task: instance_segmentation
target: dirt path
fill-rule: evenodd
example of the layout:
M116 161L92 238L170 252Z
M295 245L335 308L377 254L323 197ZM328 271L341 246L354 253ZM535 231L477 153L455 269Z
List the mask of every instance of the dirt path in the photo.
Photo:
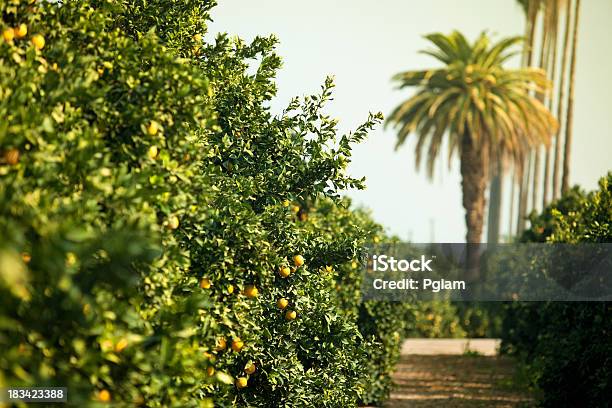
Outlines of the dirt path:
M512 359L495 355L496 340L490 339L466 342L465 340L424 340L416 339L407 341L402 350L402 357L394 376L397 386L385 408L466 407L528 407L532 405L532 400L528 394L511 386L515 368ZM478 353L465 353L467 348Z

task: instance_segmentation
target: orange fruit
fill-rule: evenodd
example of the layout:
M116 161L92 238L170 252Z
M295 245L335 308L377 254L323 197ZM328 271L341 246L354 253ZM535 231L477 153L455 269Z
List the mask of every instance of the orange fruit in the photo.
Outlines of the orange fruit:
M285 319L290 321L296 319L297 315L298 314L294 311L290 310L288 311L287 311L285 315Z
M105 402L109 402L111 399L111 395L109 391L105 389L99 391L97 397L99 401Z
M240 377L235 380L235 384L237 388L241 389L247 387L248 383L248 381L246 377Z
M203 289L208 289L211 287L211 283L209 279L207 278L202 278L200 282L200 287Z
M18 164L20 156L20 151L14 148L7 150L4 154L4 159L6 163L10 165L14 165Z
M120 339L115 346L115 351L119 353L123 351L128 345L129 344L127 340L123 338L124 339Z
M41 50L45 45L45 40L43 36L39 34L35 34L31 39L31 42L37 50Z
M14 28L14 33L15 37L19 38L23 38L27 35L28 29L26 24L20 24L18 27Z
M250 298L254 298L258 296L258 290L256 286L252 285L247 285L244 290L243 293L246 297Z
M279 271L279 275L284 278L287 278L291 273L291 271L289 267L281 267Z
M256 371L256 367L254 363L252 362L248 362L250 363L247 363L244 370L247 374L251 375Z
M277 307L281 309L281 310L286 308L288 306L289 302L288 300L284 298L279 298L277 302Z
M8 42L12 41L14 37L14 30L12 29L5 29L2 34L5 41Z
M294 264L296 267L300 267L300 266L304 265L304 258L300 255L295 255L293 258Z
M217 351L221 351L225 350L227 345L224 337L221 337L217 339L217 342L215 350Z
M149 125L147 127L147 133L152 136L156 135L157 134L159 130L159 126L157 122L155 121L151 121Z
M231 346L232 350L236 352L240 352L243 348L244 346L244 342L239 338L237 337L233 339Z
M214 367L210 366L207 369L207 375L209 376L213 376L215 372L215 371Z

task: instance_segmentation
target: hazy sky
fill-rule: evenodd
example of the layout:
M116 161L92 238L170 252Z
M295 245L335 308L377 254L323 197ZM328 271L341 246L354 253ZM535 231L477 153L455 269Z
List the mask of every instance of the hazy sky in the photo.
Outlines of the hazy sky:
M524 20L522 11L515 0L437 0L419 1L397 0L311 0L307 1L275 0L220 0L220 4L213 10L210 34L224 31L250 40L257 35L276 34L280 40L278 51L285 63L278 75L279 93L272 106L276 113L293 97L317 92L326 75L334 75L336 79L335 99L328 107L328 113L340 119L340 131L351 130L365 120L369 111L381 111L386 115L401 101L409 97L413 91L396 91L389 78L399 71L427 68L437 63L431 58L417 53L428 45L421 35L438 31L447 33L456 28L472 39L484 29L500 37L524 34ZM457 159L453 161L450 172L444 154L436 167L435 179L430 182L423 171L414 171L414 144L408 143L395 152L395 135L391 129L383 130L381 125L363 144L356 147L350 173L356 176L366 176L367 190L349 193L356 203L371 209L374 217L391 232L416 242L459 242L464 240L465 230ZM612 108L610 102L612 91L612 56L610 44L612 37L612 0L590 0L582 2L577 70L575 121L571 181L593 190L599 178L612 168ZM503 220L502 233L506 231L508 222Z

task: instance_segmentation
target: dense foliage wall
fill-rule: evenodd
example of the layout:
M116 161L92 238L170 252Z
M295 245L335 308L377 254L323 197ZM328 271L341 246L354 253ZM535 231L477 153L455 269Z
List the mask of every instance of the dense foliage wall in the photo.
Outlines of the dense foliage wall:
M518 356L524 363L532 381L542 391L541 406L560 407L593 406L603 407L610 406L610 396L612 392L612 361L610 354L612 347L612 306L608 303L552 302L548 303L521 303L508 305L504 322L502 348L508 353ZM522 238L524 242L583 243L612 242L612 173L599 181L599 190L587 194L575 188L545 209L541 215L531 215L531 228L525 232Z
M0 209L0 384L69 386L72 406L106 403L152 406L316 406L343 407L384 400L390 390L390 377L411 310L407 305L360 301L361 263L365 244L385 237L364 211L355 211L338 195L348 187L363 188L363 181L346 175L352 145L361 141L382 117L373 114L353 133L337 136L336 122L322 111L331 96L332 80L327 80L319 94L293 100L282 114L274 117L267 107L275 92L274 76L281 63L274 51L275 37L258 37L251 44L223 35L210 43L203 41L212 1L98 0L59 3L6 0L0 7Z

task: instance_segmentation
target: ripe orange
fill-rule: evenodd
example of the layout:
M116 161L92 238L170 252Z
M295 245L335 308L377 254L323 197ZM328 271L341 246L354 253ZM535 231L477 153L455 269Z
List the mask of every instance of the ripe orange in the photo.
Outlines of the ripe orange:
M115 346L115 351L118 353L122 352L127 347L129 343L128 342L125 338L123 338L119 340Z
M280 276L284 278L287 278L291 273L291 272L290 268L285 266L285 267L280 268L279 273Z
M231 347L234 352L239 352L243 349L244 345L244 343L240 338L236 337L237 338L234 338L232 342Z
M288 311L287 311L285 315L285 319L290 321L296 319L297 315L298 314L294 311L290 310Z
M203 289L208 289L211 287L211 283L209 279L207 278L202 278L200 282L200 287Z
M45 40L43 36L39 34L35 34L31 39L31 42L37 50L41 50L45 45Z
M244 290L243 293L243 294L249 298L254 298L258 296L258 290L256 286L252 285L247 285Z
M248 383L248 381L246 377L240 377L235 380L235 384L237 388L241 389L247 387Z
M251 375L256 371L256 367L254 363L252 362L248 362L250 363L247 363L244 370L247 374Z
M304 258L300 255L295 255L293 258L294 264L296 267L300 267L300 266L304 265Z
M221 351L225 350L227 345L224 337L221 337L217 339L217 342L215 350L217 351Z
M292 211L297 214L300 210L300 207L296 205L297 206L293 206L292 209Z
M19 38L23 38L27 35L28 29L26 24L20 24L18 27L14 28L14 33L15 37Z
M6 163L10 165L14 165L18 164L20 158L20 154L19 150L18 150L14 148L7 150L4 154L4 159Z
M151 121L149 125L147 127L147 133L152 136L156 135L158 133L159 127L158 123L155 121Z
M289 302L288 300L284 298L279 298L277 302L277 307L281 309L281 310L286 308L287 307Z
M6 42L9 42L13 40L14 36L14 30L12 29L5 29L3 32L3 37Z
M98 391L98 395L97 397L99 401L105 402L109 402L111 399L111 395L109 391L105 389Z
M209 376L213 376L215 372L215 371L214 367L210 366L207 369L207 375Z

